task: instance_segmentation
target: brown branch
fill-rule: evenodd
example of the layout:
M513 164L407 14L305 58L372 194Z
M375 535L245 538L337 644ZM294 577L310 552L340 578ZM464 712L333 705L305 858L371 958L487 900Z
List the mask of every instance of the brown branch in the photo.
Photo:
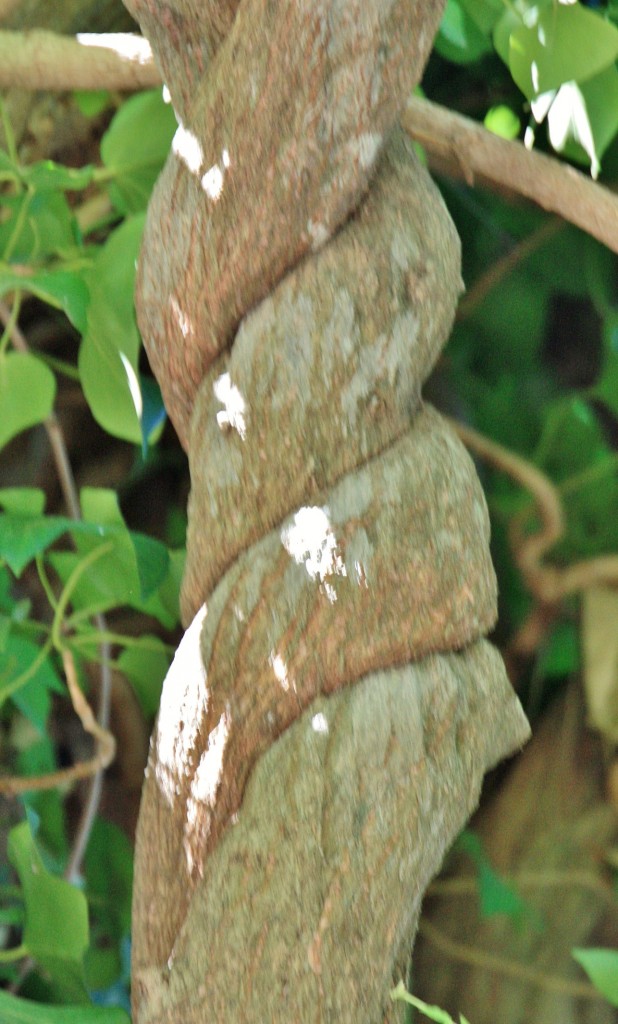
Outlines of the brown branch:
M524 532L524 524L529 516L519 517L511 524L510 539L515 560L530 591L541 605L553 606L569 595L599 584L616 584L618 580L618 555L606 555L580 561L563 568L543 562L543 556L565 533L565 522L562 502L558 489L547 476L531 463L460 422L449 421L466 446L482 458L509 475L532 495L541 521L541 528L531 535Z
M546 210L556 213L595 237L614 251L618 253L618 196L571 167L541 153L528 151L521 143L502 139L475 122L427 100L412 97L402 118L403 128L426 149L429 156L458 169L471 185L478 177L496 185L504 186L532 200Z
M450 939L437 928L423 919L420 924L418 931L431 945L451 959L478 969L490 971L545 991L575 998L582 998L594 1001L605 1001L600 992L587 983L553 976L524 964L502 958L477 947L469 946Z
M131 33L87 34L70 37L43 30L33 30L28 32L0 31L0 88L18 87L34 90L112 89L131 90L146 88L160 84L160 74L153 61L149 44L143 37Z

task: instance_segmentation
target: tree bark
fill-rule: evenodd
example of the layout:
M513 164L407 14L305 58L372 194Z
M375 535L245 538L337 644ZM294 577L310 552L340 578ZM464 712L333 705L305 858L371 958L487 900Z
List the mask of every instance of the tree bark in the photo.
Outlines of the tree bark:
M188 628L166 681L147 773L137 838L133 962L134 1019L139 1024L224 1020L373 1022L400 1019L388 1000L389 987L410 949L424 889L477 800L484 771L527 739L527 724L497 655L482 638L495 622L495 581L488 554L488 517L472 463L446 424L420 401L421 386L448 335L461 286L458 239L435 186L394 125L422 70L443 6L423 0L279 0L211 2L132 0L128 6L149 36L179 118L179 129L149 210L138 277L137 310L145 345L191 465L192 487L183 613Z

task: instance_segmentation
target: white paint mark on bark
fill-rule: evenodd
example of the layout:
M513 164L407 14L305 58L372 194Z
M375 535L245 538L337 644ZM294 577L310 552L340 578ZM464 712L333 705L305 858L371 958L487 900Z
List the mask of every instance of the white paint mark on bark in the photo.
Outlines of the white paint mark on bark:
M201 170L204 160L204 156L201 144L195 134L188 129L181 122L174 136L172 143L172 152L183 162L190 172L197 175Z

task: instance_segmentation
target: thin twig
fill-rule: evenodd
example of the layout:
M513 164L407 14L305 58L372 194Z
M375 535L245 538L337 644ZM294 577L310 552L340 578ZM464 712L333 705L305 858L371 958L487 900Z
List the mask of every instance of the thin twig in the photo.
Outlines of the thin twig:
M608 555L579 561L572 565L561 567L544 562L543 557L565 533L565 520L562 502L558 488L533 464L467 426L451 420L451 424L466 446L482 458L507 474L529 492L534 500L541 523L540 529L530 534L525 533L523 517L519 517L511 525L511 544L516 562L531 592L543 605L555 605L566 597L594 585L618 583L618 555Z
M577 888L585 889L594 894L614 908L616 907L616 897L610 885L604 883L591 871L566 870L553 872L533 871L524 871L502 876L504 882L519 889L534 889ZM479 893L479 882L475 876L439 879L431 883L427 891L427 896L466 896Z
M66 782L69 777L74 779L92 776L91 783L86 802L82 810L65 873L67 880L74 881L78 877L88 841L100 802L104 771L107 766L99 758L100 751L92 760L84 765L76 765L62 773L55 773L63 778L49 785L58 785L60 781ZM43 422L52 451L66 506L70 517L76 521L82 519L78 494L62 430L54 412ZM97 723L104 733L109 734L112 683L110 662L111 658L111 645L104 639L100 644L100 687ZM18 325L14 325L11 335L12 344L18 351L29 352L30 348L26 339ZM97 630L103 636L107 631L107 624L103 614L98 613L92 617ZM6 325L10 318L10 312L4 303L0 302L0 320ZM25 790L34 788L32 779L24 779ZM71 777L68 773L75 772Z
M90 760L78 763L70 767L40 776L28 777L0 778L0 793L9 796L14 796L25 792L46 790L70 783L102 773L115 758L116 744L113 735L99 724L79 685L72 651L63 647L62 657L66 680L73 707L80 720L85 731L95 739L96 752Z
M553 976L524 964L501 958L480 948L457 942L447 937L436 927L423 919L419 926L419 932L430 944L450 958L457 961L479 969L503 975L521 983L536 987L545 991L575 998L582 998L596 1002L605 1001L601 993L590 984Z
M564 221L558 218L551 218L544 223L535 231L513 246L504 257L490 264L486 270L470 287L460 301L457 311L457 320L460 321L470 316L481 304L490 292L525 259L561 230L564 226Z
M475 122L427 100L412 96L402 117L403 128L426 149L431 163L435 161L452 173L460 173L469 184L473 184L477 177L498 186L505 187L569 221L595 237L614 251L618 253L618 196L572 167L542 153L527 150L522 143L502 139Z

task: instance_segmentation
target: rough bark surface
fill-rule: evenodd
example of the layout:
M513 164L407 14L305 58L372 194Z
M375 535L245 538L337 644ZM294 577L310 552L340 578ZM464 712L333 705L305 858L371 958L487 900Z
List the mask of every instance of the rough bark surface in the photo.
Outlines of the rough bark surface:
M483 772L527 738L527 725L496 653L481 639L495 619L495 581L488 554L488 518L472 463L445 423L420 401L421 386L448 335L461 285L458 240L439 194L395 127L396 117L422 70L443 6L421 0L242 0L238 3L134 0L128 5L149 34L180 120L173 150L151 202L138 278L138 316L146 347L191 464L192 490L183 612L188 628L168 676L152 745L138 829L134 915L134 1017L136 1024L222 1020L367 1022L399 1019L387 992L411 945L424 888L477 801Z

